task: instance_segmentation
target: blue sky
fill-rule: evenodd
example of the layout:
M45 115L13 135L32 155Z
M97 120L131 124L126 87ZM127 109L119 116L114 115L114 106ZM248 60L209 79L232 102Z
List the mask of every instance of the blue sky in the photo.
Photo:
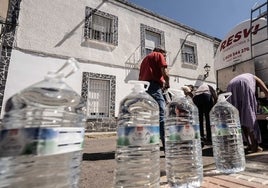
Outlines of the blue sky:
M222 39L226 36L229 31L241 22L245 20L250 19L251 14L251 10L256 4L259 5L267 1L265 0L129 0L129 2L133 3L139 6L150 10L158 14L175 20L180 23L217 38Z

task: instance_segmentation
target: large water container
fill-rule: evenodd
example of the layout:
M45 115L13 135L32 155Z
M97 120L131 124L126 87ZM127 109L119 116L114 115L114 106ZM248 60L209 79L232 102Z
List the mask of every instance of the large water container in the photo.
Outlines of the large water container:
M73 59L69 59L62 69L57 72L49 72L44 80L28 87L10 98L7 102L2 126L0 130L0 187L18 187L22 188L39 187L45 188L64 187L78 187L84 137L85 104L79 94L78 94L64 82L64 79L77 69L77 62ZM66 76L60 71L69 65L73 67L72 71Z
M210 113L211 127L212 136L213 152L217 170L222 173L234 173L242 171L245 169L245 157L243 141L242 136L242 132L240 123L239 114L238 110L231 104L227 101L226 101L231 94L229 91L228 93L224 93L219 95L217 103L215 104Z
M136 188L141 187L156 188L160 186L160 171L159 136L159 109L158 104L149 94L145 93L149 86L149 82L139 81L130 81L129 83L134 85L132 92L121 101L119 111L117 133L117 145L115 158L117 164L115 172L114 185L115 188L131 187ZM146 88L143 86L146 85Z
M167 180L170 186L175 188L180 187L200 187L202 183L203 179L203 169L202 154L200 133L198 113L198 109L191 100L184 96L183 91L179 90L170 90L173 94L172 101L167 105L167 109L165 127L165 132L166 154L165 152L166 164Z

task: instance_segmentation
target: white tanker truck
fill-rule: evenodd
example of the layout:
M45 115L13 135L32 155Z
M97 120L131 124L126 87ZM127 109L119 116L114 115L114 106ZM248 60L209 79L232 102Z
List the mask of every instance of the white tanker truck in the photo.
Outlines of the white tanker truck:
M216 78L217 90L220 91L225 92L228 84L231 79L237 75L247 72L252 73L257 76L261 78L265 83L268 87L268 33L267 10L268 0L266 2L256 7L251 10L251 19L242 22L233 28L226 36L221 42L216 54L215 59L214 65L216 72ZM262 133L263 141L264 143L268 144L268 130L267 126L268 114L268 100L264 98L263 94L258 87L256 93L258 99L259 109L257 116Z

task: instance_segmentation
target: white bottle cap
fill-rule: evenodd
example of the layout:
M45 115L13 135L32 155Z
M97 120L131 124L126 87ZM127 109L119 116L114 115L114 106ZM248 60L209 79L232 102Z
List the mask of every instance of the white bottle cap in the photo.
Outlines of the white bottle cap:
M148 90L150 83L146 81L139 81L135 80L131 80L127 82L130 84L133 84L134 86L132 90L136 92L143 92ZM147 87L144 87L145 86Z

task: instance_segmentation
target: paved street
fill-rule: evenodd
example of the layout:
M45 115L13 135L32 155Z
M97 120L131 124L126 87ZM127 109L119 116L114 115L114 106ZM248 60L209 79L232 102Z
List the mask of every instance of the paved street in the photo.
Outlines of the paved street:
M113 175L116 163L114 157L116 145L116 138L115 134L88 134L86 137L83 157L81 178L79 184L81 188L111 188L113 180ZM260 153L246 155L246 171L235 174L228 175L218 174L215 171L215 167L211 147L205 147L203 150L204 178L202 188L215 188L219 187L240 188L268 188L268 148L265 148L264 152ZM161 188L169 188L169 187L166 181L165 170L165 161L164 154L165 153L161 152Z

